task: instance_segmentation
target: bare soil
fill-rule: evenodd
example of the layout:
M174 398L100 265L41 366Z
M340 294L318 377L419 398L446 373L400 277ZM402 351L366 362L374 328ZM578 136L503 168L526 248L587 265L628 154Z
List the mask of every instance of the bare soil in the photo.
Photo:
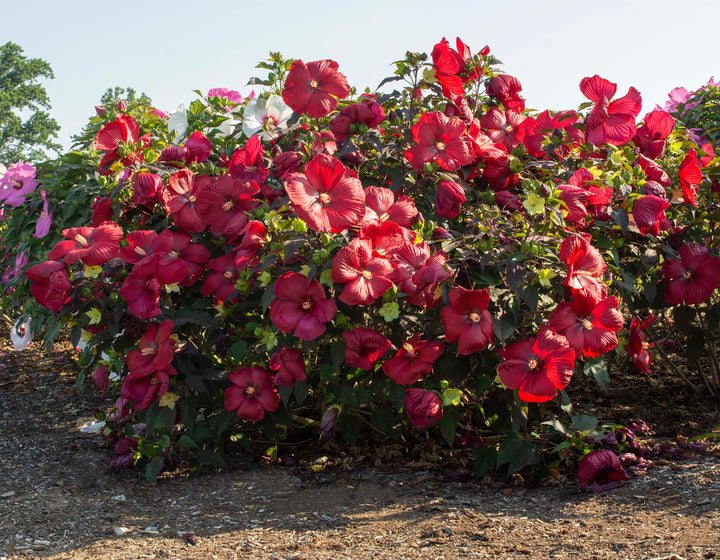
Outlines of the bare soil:
M550 558L567 559L720 559L720 452L712 445L705 451L684 450L678 457L660 453L683 438L703 433L720 424L719 403L688 393L676 379L649 381L631 377L614 381L608 394L571 385L569 390L585 409L622 424L642 417L652 428L646 439L658 452L653 459L654 468L609 493L584 493L575 480L560 480L553 486L530 488L519 476L474 482L437 469L422 468L422 463L389 452L387 461L373 461L374 450L349 450L367 457L364 462L344 460L338 448L318 449L315 468L312 455L289 466L265 465L238 457L228 469L191 478L181 469L151 486L135 470L113 475L107 469L110 452L101 437L81 434L78 427L92 416L100 404L96 395L75 393L76 366L69 345L58 345L49 356L35 347L18 354L5 342L0 348L0 560L13 558L81 559L267 559L278 560L341 559Z

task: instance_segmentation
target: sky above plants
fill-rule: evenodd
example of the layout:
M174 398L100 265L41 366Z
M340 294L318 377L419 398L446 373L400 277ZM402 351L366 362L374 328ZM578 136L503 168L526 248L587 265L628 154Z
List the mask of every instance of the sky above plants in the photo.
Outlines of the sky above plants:
M19 43L26 56L48 60L56 77L45 84L52 103L53 115L62 127L60 141L67 149L72 135L80 132L104 92L111 87L131 87L150 96L155 106L168 112L198 97L193 91L226 86L247 95L253 88L245 86L252 75L264 75L253 67L271 51L279 51L286 57L306 60L335 59L352 86L373 88L392 71L392 62L403 58L407 50L428 52L444 36L453 44L457 35L475 52L489 44L492 53L504 63L502 70L520 79L529 109L575 109L585 100L577 86L582 78L596 74L617 83L620 96L632 85L643 94L642 114L665 102L668 92L676 85L694 89L706 83L710 76L720 77L717 55L720 45L716 27L720 17L720 2L700 0L685 5L669 0L582 2L567 0L457 1L443 4L428 0L344 2L323 0L303 3L287 0L270 2L150 1L136 5L77 0L60 3L52 0L7 3L3 8L3 21L26 23L4 27L1 40Z

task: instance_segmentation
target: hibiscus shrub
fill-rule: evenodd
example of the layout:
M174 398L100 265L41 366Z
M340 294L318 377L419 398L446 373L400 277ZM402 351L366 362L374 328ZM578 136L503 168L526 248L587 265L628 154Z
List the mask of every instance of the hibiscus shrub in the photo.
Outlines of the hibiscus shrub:
M408 53L377 92L357 94L333 60L289 61L276 53L260 65L269 75L251 81L268 89L246 99L221 87L168 115L143 104L100 108L74 150L43 170L40 189L17 199L19 169L5 173L1 198L14 208L2 231L8 257L5 305L35 316L31 331L45 330L50 341L65 324L81 353L81 365L111 404L100 417L116 446L115 469L146 459L148 479L183 460L194 466L221 464L228 440L246 447L257 437L280 444L316 438L323 443L338 435L351 445L370 431L406 438L424 434L473 451L477 477L493 468L560 467L560 449L564 461L578 462L598 424L572 411L573 388L592 381L607 387L610 372L650 374L654 349L648 330L657 316L665 316L663 336L680 340L696 370L685 382L720 391L713 338L720 322L717 194L705 170L714 168L713 135L675 126L680 114L657 109L646 114L638 127L642 95L633 88L618 97L615 84L596 75L582 80L579 87L589 101L579 111L527 112L519 79L499 72L487 46L476 53L458 39L454 48L444 39L428 54ZM47 225L44 237L29 238L32 223ZM708 371L698 365L701 353L710 356Z

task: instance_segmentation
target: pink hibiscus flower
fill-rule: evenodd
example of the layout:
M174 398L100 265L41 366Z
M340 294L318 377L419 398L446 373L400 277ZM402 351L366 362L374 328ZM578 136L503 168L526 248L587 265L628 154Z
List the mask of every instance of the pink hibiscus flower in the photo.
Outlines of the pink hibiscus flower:
M338 71L339 64L332 60L322 60L305 63L301 60L296 60L291 67L286 80L282 94L284 102L298 113L305 113L314 118L320 118L325 116L337 107L338 99L343 99L350 93L350 87L345 76Z
M360 223L365 213L365 196L362 185L355 172L345 166L337 159L322 154L316 156L306 164L303 173L290 173L285 180L285 188L297 214L312 229L319 232L329 231L337 233Z
M239 368L227 376L231 384L225 391L225 407L228 412L235 411L240 418L245 418L257 422L263 419L266 411L271 412L277 410L280 404L280 397L278 391L272 384L272 374L260 366L255 365L250 368L246 367Z
M294 272L286 272L275 282L274 291L276 298L270 303L270 318L274 325L283 332L290 333L303 340L314 340L324 333L326 329L325 324L333 319L337 311L337 307L334 301L328 299L323 288L316 279L309 279L301 274Z

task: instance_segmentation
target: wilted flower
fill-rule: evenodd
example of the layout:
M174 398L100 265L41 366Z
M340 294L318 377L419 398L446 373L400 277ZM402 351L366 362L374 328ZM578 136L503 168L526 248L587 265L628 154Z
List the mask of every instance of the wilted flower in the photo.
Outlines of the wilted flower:
M423 428L439 420L443 417L442 401L438 395L434 392L419 388L411 388L406 390L405 399L404 403L406 412L412 424L418 427Z
M628 477L623 469L619 458L612 452L608 450L595 450L584 456L579 465L578 470L578 478L580 483L583 488L597 492L603 492L621 486Z

